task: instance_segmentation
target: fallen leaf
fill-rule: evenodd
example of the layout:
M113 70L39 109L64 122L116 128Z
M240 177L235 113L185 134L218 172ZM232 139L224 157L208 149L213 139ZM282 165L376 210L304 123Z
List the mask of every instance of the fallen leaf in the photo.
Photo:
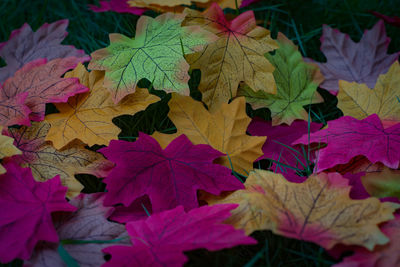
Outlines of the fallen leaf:
M254 137L246 135L246 131L251 119L247 116L245 102L244 98L237 98L229 104L222 104L219 110L210 113L206 110L201 102L196 101L189 97L172 94L172 98L169 102L170 111L168 116L177 128L177 133L172 135L162 134L157 132L153 135L162 147L166 147L177 135L185 134L193 144L207 144L211 146L215 149L228 155L218 158L216 162L229 168L233 168L237 172L244 175L253 168L253 162L263 154L261 148L267 137Z
M10 128L7 134L15 139L14 144L18 149L22 151L22 155L13 156L11 160L20 164L25 167L31 167L35 180L40 181L46 181L57 175L59 175L63 185L68 187L67 197L70 198L79 194L83 187L73 176L80 173L92 174L104 178L113 165L109 161L105 160L103 156L99 153L85 149L85 145L78 141L73 142L62 150L57 150L52 146L51 142L44 141L50 127L49 123L43 122L34 122L31 127Z
M253 136L267 136L267 139L262 148L264 154L258 159L270 159L274 160L270 168L272 171L283 174L285 178L292 182L302 182L307 178L296 175L296 170L289 167L291 167L303 170L314 161L313 154L309 151L307 146L299 145L292 146L291 143L309 132L311 133L315 132L321 128L322 124L315 123L311 122L309 126L307 121L295 120L290 126L282 125L272 126L272 121L265 121L260 118L254 118L248 127L248 132Z
M9 136L2 135L0 134L0 159L7 158L5 157L10 157L14 155L19 155L23 153L17 148L13 145L14 139L9 137ZM6 170L0 163L0 174L4 174L6 171ZM3 127L3 126L0 126L0 132L1 134Z
M90 92L74 96L69 98L68 103L54 104L60 113L51 114L46 116L46 121L50 123L51 127L46 137L46 141L52 141L55 148L60 149L75 139L79 139L84 143L92 146L96 144L101 145L108 145L111 140L118 139L118 135L121 131L117 126L112 123L112 119L120 115L127 114L132 115L139 111L143 110L149 105L161 99L154 95L149 94L147 89L137 88L135 93L127 96L117 104L114 104L110 93L103 85L104 75L104 71L95 71L87 72L84 66L80 64L72 71L65 74L66 78L74 77L79 78L79 82L90 89Z
M396 27L400 27L400 17L396 16L391 16L393 17L387 16L385 15L375 11L370 11L370 13L377 17L382 19L387 23L392 25Z
M284 123L290 125L295 119L308 120L308 114L303 106L324 101L317 91L319 77L315 74L319 72L315 66L305 62L297 48L290 44L285 42L280 42L279 47L276 51L275 55L266 54L266 56L276 69L274 71L274 78L277 85L277 94L270 94L264 91L259 91L255 92L248 86L243 86L239 89L238 96L246 96L246 101L251 104L254 109L262 107L266 107L271 110L272 121L272 125L276 125Z
M400 199L400 170L392 170L388 168L385 168L381 171L377 172L371 172L367 174L361 178L362 183L368 193L372 196L380 198L387 197L396 197Z
M133 7L132 8L129 4L128 6L127 0L101 0L103 1L99 1L100 7L99 7L95 5L88 5L88 6L92 11L97 12L102 12L113 11L119 13L129 13L135 15L141 15L147 10L143 8Z
M61 241L66 240L70 241L62 246L81 267L95 267L100 266L105 263L104 256L102 249L109 246L111 243L102 243L98 241L110 241L115 240L114 244L130 244L129 238L124 225L108 221L107 218L113 210L113 207L103 207L104 193L98 193L86 195L82 194L68 202L78 209L72 213L57 213L53 218L54 226ZM29 261L25 262L23 266L42 267L67 266L57 250L59 244L40 242L36 247L32 256ZM84 241L78 244L70 244L73 240ZM94 243L86 243L92 241Z
M146 194L145 196L138 198L127 207L123 206L124 205L115 206L115 208L114 212L110 215L109 219L120 223L125 223L138 220L147 218L149 215L147 214L153 214L151 203L149 198Z
M207 145L193 145L186 136L182 135L170 143L167 148L163 150L154 138L139 132L139 137L134 143L120 140L112 140L109 146L98 150L116 165L103 181L108 186L104 205L111 205L121 203L127 207L138 198L148 194L154 213L173 208L179 205L183 205L186 211L198 207L197 190L201 189L215 195L219 194L223 191L229 191L243 188L243 184L230 174L230 170L222 166L213 163L214 159L219 157L223 154Z
M88 88L80 84L78 78L60 78L66 71L75 67L81 60L80 58L70 57L68 58L63 58L55 59L49 62L45 59L39 59L25 65L14 74L14 76L6 80L0 93L0 99L8 99L12 101L20 95L24 93L28 94L25 100L25 103L32 112L29 116L31 120L40 121L44 119L46 103L63 102L67 102L68 98L76 94L88 91Z
M400 122L400 104L398 98L400 95L400 67L399 62L396 61L390 68L388 72L379 76L374 89L370 89L364 84L359 84L355 82L350 83L345 81L339 81L338 103L337 105L342 111L345 116L351 116L357 119L363 119L374 113L378 115L381 120L389 121Z
M222 8L228 8L235 9L240 6L241 7L242 0L193 0L195 1L187 0L128 0L127 2L131 7L135 7L148 8L160 13L167 12L180 13L185 9L184 5L189 6L195 4L199 8L208 8L211 4L216 3Z
M236 191L224 198L208 199L209 204L234 203L241 204L238 208L232 211L232 216L225 222L232 224L235 228L244 229L248 235L257 230L271 230L275 233L288 237L314 242L328 250L337 244L356 245L363 246L372 251L375 245L388 243L389 239L379 230L378 224L394 218L392 214L400 205L388 202L382 203L376 198L370 198L363 200L352 200L349 196L350 187L347 180L337 173L322 173L310 176L304 183L290 183L282 175L262 170L256 170L251 172L245 183L246 189Z
M96 51L91 54L92 58L89 65L89 69L101 70L105 70L104 86L110 90L115 103L119 102L123 97L134 92L139 80L145 78L152 82L154 89L164 90L168 92L177 92L188 95L189 91L188 81L190 77L188 74L189 65L185 60L183 55L193 53L202 49L204 45L213 40L214 36L210 33L203 30L198 27L180 27L185 16L178 14L167 13L161 15L154 19L146 16L141 16L137 23L136 34L134 40L118 33L110 34L110 46Z
M345 116L335 120L328 122L328 128L319 131L311 134L309 138L306 134L292 144L323 143L327 143L326 147L319 150L316 165L316 170L320 172L339 164L343 164L349 162L352 158L362 155L366 157L370 162L375 163L380 162L389 167L394 169L399 166L400 158L399 150L400 146L400 123L388 128L384 128L379 118L375 113L362 120L358 120L349 116Z
M5 263L9 262L16 258L23 259L29 259L36 244L39 240L44 240L50 242L58 242L58 237L53 225L51 214L56 211L74 211L75 207L69 204L65 198L66 188L62 186L59 177L55 177L43 183L36 182L33 178L30 168L22 168L11 162L4 165L7 171L6 173L0 176L0 262Z
M333 265L333 267L365 267L369 266L374 267L397 266L400 260L399 248L400 246L400 215L396 215L395 219L392 220L386 223L381 227L381 231L387 236L390 237L390 242L385 245L378 245L373 251L369 251L363 248L358 248L354 249L354 254L350 256L344 258L343 261L337 264Z
M349 35L341 33L337 29L333 29L326 25L323 26L323 34L321 38L321 50L327 59L327 63L322 63L316 62L319 66L323 75L325 76L325 81L319 86L325 89L336 95L339 89L339 80L344 80L350 82L364 83L370 88L374 87L378 77L381 73L386 73L389 68L399 58L399 52L390 55L386 54L390 42L390 38L386 36L385 27L383 21L378 21L371 30L366 30L359 43L356 43L350 39Z
M203 94L203 100L207 105L210 111L218 110L221 104L229 102L227 101L236 96L239 82L243 81L254 90L259 91L259 90L271 93L276 93L276 88L272 73L274 68L263 55L277 47L276 42L270 37L270 33L267 29L257 26L253 11L248 11L243 13L233 20L229 22L225 17L223 11L216 3L213 3L210 8L202 13L187 8L184 12L186 16L183 25L199 25L204 29L213 33L219 38L215 41L207 45L204 50L186 57L192 69L201 69L201 80L198 88Z
M4 126L21 125L30 125L29 115L31 111L25 104L26 99L28 95L28 93L19 94L12 98L8 98L2 93L3 89L0 85L0 125Z
M186 213L182 206L153 215L147 219L128 223L126 227L131 238L132 246L113 246L103 249L104 252L112 255L111 260L102 266L104 267L121 266L181 266L187 261L187 257L182 252L202 248L213 251L233 247L239 245L244 245L257 244L253 238L245 236L242 230L235 230L232 226L222 223L227 218L230 216L230 210L234 209L237 205L232 205L216 205L212 207L206 206L194 209Z
M2 83L24 65L29 62L42 58L46 58L48 60L59 58L74 57L80 58L80 62L88 61L90 58L86 56L83 50L77 50L73 45L62 45L60 44L68 34L66 31L69 21L65 19L66 20L60 20L50 24L46 23L41 26L36 32L33 32L30 26L26 23L19 29L13 31L10 36L8 41L0 43L0 55L4 60L6 62L7 66L0 68L0 83Z

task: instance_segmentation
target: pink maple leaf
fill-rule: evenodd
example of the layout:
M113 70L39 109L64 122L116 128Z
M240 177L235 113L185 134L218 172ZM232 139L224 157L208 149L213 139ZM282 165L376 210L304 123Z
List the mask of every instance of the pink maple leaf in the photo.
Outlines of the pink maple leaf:
M30 120L40 121L44 119L45 107L45 103L63 102L67 102L69 97L79 93L88 91L90 89L79 83L79 78L60 78L66 71L75 67L82 59L73 57L55 59L48 62L46 59L39 59L31 62L25 65L14 74L14 76L6 80L0 93L0 103L6 103L16 101L22 96L26 95L25 104L31 111ZM4 122L5 125L11 125L10 120ZM4 118L1 116L0 121ZM0 111L6 112L1 109ZM25 123L22 124L29 125Z
M333 265L333 267L365 267L369 266L373 267L398 266L400 261L400 255L399 251L400 243L400 215L398 214L394 219L386 223L380 228L383 233L390 238L390 242L385 245L378 245L372 252L366 249L361 247L353 247L354 254L350 256L344 258L343 261L337 264Z
M377 17L382 19L387 23L392 25L396 27L400 27L400 17L396 16L392 16L392 17L385 15L375 11L368 11L372 14Z
M17 70L27 63L42 58L46 58L48 61L56 58L73 57L79 57L82 62L90 59L84 52L83 50L79 50L71 45L61 45L60 43L64 40L68 33L66 29L70 21L66 20L60 20L50 24L45 23L35 32L33 32L30 26L26 23L19 29L13 31L10 36L9 40L0 44L0 55L6 62L7 66L0 68L0 84L8 78L12 76Z
M277 173L282 173L290 182L302 182L306 179L297 175L295 170L285 166L286 165L296 168L303 169L307 164L303 151L302 145L291 146L292 142L296 140L308 132L308 121L295 120L290 126L286 125L282 125L272 126L271 121L265 121L259 118L254 118L247 129L250 134L256 136L267 136L267 139L262 148L264 155L258 159L264 159L268 158L285 165L273 163L270 168ZM322 124L314 123L310 123L310 133L313 133L321 128ZM313 161L312 153L308 153L308 147L303 146L305 154L310 156L309 163ZM291 149L285 147L285 145L291 148Z
M97 193L88 195L82 194L70 201L70 204L78 208L74 213L56 213L53 217L54 225L60 240L83 240L87 242L94 241L93 243L84 243L74 244L68 243L63 245L64 249L75 259L79 266L90 266L97 267L105 263L104 256L102 249L109 246L110 244L98 242L101 241L120 240L113 244L130 244L129 238L124 226L120 224L108 221L107 218L114 209L113 207L103 207L104 193ZM58 245L53 243L41 242L36 247L30 260L25 262L25 266L50 266L64 266L65 264L57 251Z
M118 140L113 140L108 147L98 150L116 165L104 181L107 185L105 204L110 205L121 203L128 206L138 198L145 195L149 196L152 205L153 213L183 205L187 210L198 207L197 190L201 189L215 195L219 194L223 191L235 190L244 188L243 184L233 176L228 168L212 162L224 154L207 145L193 145L184 134L174 139L164 151L153 137L140 133L138 138L134 143Z
M114 0L106 1L108 0L99 1L100 7L93 5L88 5L88 6L92 11L97 12L102 12L113 11L119 13L128 13L136 15L141 15L147 10L143 8L133 7L127 4L127 0Z
M364 156L372 163L380 162L389 167L394 169L398 168L400 160L400 127L400 123L390 127L384 128L380 119L375 113L364 119L358 120L349 116L345 116L335 120L328 122L328 128L311 134L310 139L310 143L327 143L326 147L319 150L318 152L316 168L318 172L322 171L340 164L344 164L348 162L353 158L357 156ZM292 143L294 144L308 144L308 136L304 135L300 138Z
M35 181L29 168L22 168L11 162L4 164L7 172L0 177L0 262L5 263L17 258L26 259L30 257L34 247L40 239L50 242L58 242L58 237L53 224L51 214L56 211L74 211L76 208L68 203L65 198L67 188L61 185L61 182L58 176L45 182L37 182Z
M325 89L336 95L339 89L339 80L343 80L351 82L364 83L370 88L374 88L376 82L379 75L387 72L390 66L398 59L400 52L388 55L387 50L391 39L386 34L385 27L383 21L378 21L371 30L366 30L360 42L356 43L350 39L349 35L341 33L337 29L333 29L326 25L323 26L323 34L321 38L321 50L327 58L327 63L321 63L317 62L325 79L320 86Z
M114 211L109 218L111 220L121 223L125 223L138 220L147 218L148 214L152 214L152 207L150 201L150 200L147 195L144 196L139 198L135 200L132 204L127 207L123 206L116 206Z
M257 244L254 239L245 235L243 230L235 230L233 226L224 223L222 222L230 216L230 211L238 206L238 204L219 204L221 205L205 206L193 209L186 213L182 205L170 210L164 211L153 215L147 219L127 223L126 228L131 238L132 246L112 246L105 249L103 251L112 255L111 260L103 265L103 267L120 266L181 266L188 260L182 252L202 248L210 250L218 250L232 247L242 244Z

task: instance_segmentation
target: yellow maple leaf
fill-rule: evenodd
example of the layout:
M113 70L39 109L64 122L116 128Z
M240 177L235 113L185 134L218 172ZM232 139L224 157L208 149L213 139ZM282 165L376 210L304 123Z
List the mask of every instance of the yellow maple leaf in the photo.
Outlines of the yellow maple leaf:
M14 128L9 129L9 135L15 139L14 143L17 148L22 151L22 155L13 157L12 159L24 167L30 167L35 180L40 181L45 181L50 179L57 175L59 175L63 185L68 187L67 197L71 198L79 194L83 187L75 178L74 175L82 173L95 175L101 177L105 177L109 170L112 168L113 164L107 160L99 153L92 151L86 149L84 144L77 140L72 142L62 150L56 150L49 141L45 141L45 137L50 127L50 125L44 121L40 122L33 122L31 127L22 126L20 129Z
M229 104L223 104L220 109L211 113L205 109L202 103L194 100L190 97L180 95L173 93L169 103L170 111L168 115L177 128L177 133L172 135L157 133L152 135L160 143L162 147L166 147L173 139L179 135L184 134L195 144L207 144L229 156L220 157L216 162L233 169L240 174L246 175L249 170L253 169L253 162L263 154L261 149L263 144L265 143L266 137L246 136L247 127L251 120L247 115L245 111L245 99L242 97L236 99Z
M208 196L206 200L209 204L232 203L239 203L239 207L232 211L232 215L226 222L244 230L249 234L257 230L271 230L275 233L289 237L314 242L328 249L339 243L349 245L359 245L371 250L378 244L385 244L390 241L379 229L378 224L394 218L393 213L400 205L389 202L382 203L376 198L371 198L360 200L354 200L349 197L350 187L347 180L337 173L322 173L310 176L304 183L290 183L280 174L262 170L256 170L251 172L245 183L246 189L236 191L224 198Z
M17 148L13 145L14 139L8 136L7 136L0 134L0 159L13 156L14 155L18 155L23 153ZM6 173L6 169L0 164L0 174L2 174ZM0 133L2 132L3 126L0 126Z
M341 109L345 116L351 116L360 120L365 118L372 114L376 113L382 121L391 121L400 122L400 105L398 97L400 97L400 66L397 60L390 68L388 72L379 76L374 89L370 89L366 84L359 84L355 82L339 81L338 104L338 108Z
M199 25L204 29L213 33L219 38L205 47L203 51L185 56L192 69L201 69L201 80L199 85L199 89L203 94L203 102L205 102L211 111L216 110L223 103L236 96L239 83L244 82L255 91L261 91L271 93L276 93L276 86L273 75L274 68L270 62L265 58L264 54L277 48L277 43L270 37L270 33L267 29L257 26L253 11L248 11L243 13L230 22L226 19L222 10L218 5L214 4L211 7L202 13L194 10L187 9L183 12L187 15L182 25L190 26Z
M206 0L193 0L195 1L187 0L129 0L127 3L132 7L148 8L154 10L158 12L181 12L185 9L183 5L190 5L194 2L198 7L205 8L209 7L213 2L217 3L223 8L228 8L235 9L241 5L242 0L212 0L214 1Z
M400 198L400 170L394 170L384 166L381 170L373 172L366 173L361 179L363 185L366 191L372 196L380 198L387 197L395 197Z
M112 119L120 115L127 114L131 115L144 109L149 105L160 100L157 96L149 94L147 89L136 88L135 93L128 95L121 100L118 104L114 104L111 94L103 85L104 77L104 71L92 71L89 73L81 63L72 71L65 74L65 77L77 77L82 84L90 88L89 92L70 97L67 103L54 103L60 113L56 113L46 116L46 121L50 123L51 127L46 138L47 141L52 141L55 148L60 149L75 139L78 139L90 146L97 144L100 145L108 145L112 139L117 139L120 129L112 123Z

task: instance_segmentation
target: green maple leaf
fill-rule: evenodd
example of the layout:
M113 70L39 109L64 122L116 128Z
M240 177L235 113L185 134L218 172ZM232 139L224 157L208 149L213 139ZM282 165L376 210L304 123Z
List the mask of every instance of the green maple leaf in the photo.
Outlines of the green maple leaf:
M238 96L245 96L247 102L251 104L253 108L266 107L270 109L272 118L272 124L275 125L285 123L289 125L296 119L308 120L308 114L302 106L314 103L318 103L323 101L322 97L316 91L319 82L314 81L314 76L317 70L316 66L306 63L303 59L300 53L295 46L286 42L279 42L279 48L274 55L266 54L267 59L274 65L275 69L273 73L274 78L277 85L277 94L271 94L261 91L254 92L251 88L245 85L240 88L238 92Z
M89 65L89 69L102 70L106 70L104 85L112 92L114 103L119 102L124 96L135 92L136 86L140 79L145 78L152 82L155 89L164 90L168 92L175 92L189 96L189 90L188 83L189 77L188 73L189 65L184 59L184 55L193 53L201 50L207 44L217 38L213 34L204 30L197 26L181 27L184 16L179 14L166 13L154 18L143 16L138 20L135 38L130 38L123 35L114 33L110 35L110 45L91 54L92 59Z

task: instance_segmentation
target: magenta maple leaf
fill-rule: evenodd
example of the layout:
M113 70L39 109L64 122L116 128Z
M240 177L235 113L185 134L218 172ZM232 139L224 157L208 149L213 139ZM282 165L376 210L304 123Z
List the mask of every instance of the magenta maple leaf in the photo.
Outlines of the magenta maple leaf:
M375 11L368 11L372 14L377 17L382 19L387 23L392 25L396 27L400 27L400 17L396 16L391 17L380 13Z
M4 59L7 64L8 65L0 69L0 84L8 78L12 76L17 70L27 63L42 58L46 58L48 61L56 58L73 57L77 57L81 58L81 62L91 59L81 50L77 50L73 45L62 45L60 44L67 35L66 29L68 25L68 20L60 20L50 24L45 23L35 32L33 32L30 26L26 23L19 29L13 31L10 36L9 40L0 44L0 56Z
M29 115L31 111L26 105L25 103L28 93L24 93L18 94L14 97L9 99L10 98L3 97L3 89L4 88L0 87L0 125L6 126L17 125L30 125Z
M14 74L14 76L6 80L0 93L0 102L6 103L16 101L23 95L27 94L25 101L25 105L31 110L30 120L40 121L44 119L45 107L45 103L63 102L67 102L69 97L79 93L88 91L90 89L79 83L79 78L60 78L66 71L75 67L82 59L73 57L55 59L48 62L46 59L39 59L31 62L25 65ZM5 125L11 125L9 122Z
M304 153L301 145L291 146L292 142L296 140L308 132L308 121L296 120L290 126L286 125L282 125L272 126L271 121L265 121L260 118L254 118L248 127L247 131L254 136L267 136L267 139L262 148L264 155L258 159L271 159L282 164L273 163L271 166L271 170L283 174L285 178L292 182L302 182L307 178L298 176L295 170L285 166L286 165L296 168L303 169L307 164L304 154L305 151L307 158L310 153L309 163L313 161L312 155L308 150L307 146L303 146L304 150ZM310 123L310 134L320 129L322 125L317 123ZM292 148L290 149L284 146L285 145Z
M207 145L193 145L184 134L174 139L164 151L153 137L140 133L138 138L134 143L120 140L112 140L109 146L98 150L116 165L104 182L107 186L105 205L110 205L121 203L128 206L139 197L148 195L152 205L153 213L183 205L187 210L198 207L197 190L201 189L215 195L219 194L223 191L235 190L244 188L243 184L236 179L228 168L212 162L224 154Z
M366 190L362 183L361 178L361 177L365 175L365 172L355 173L357 174L348 173L344 174L343 177L344 178L349 180L349 184L351 187L350 193L350 197L353 199L365 199L371 197L371 196Z
M54 224L60 240L72 240L99 241L119 240L113 244L130 244L129 238L124 225L108 221L107 217L112 213L114 208L103 206L104 193L97 193L88 195L82 194L70 201L70 204L78 208L74 213L56 213L53 217ZM87 267L91 266L96 267L105 263L103 249L111 244L96 242L97 243L64 244L63 247L78 264L82 267ZM64 266L65 264L57 251L58 245L53 243L41 242L36 247L30 260L24 264L27 266L49 267L58 266Z
M260 1L261 0L243 0L240 6L240 8L243 8L248 6L254 3L256 3Z
M131 7L127 2L127 0L112 0L106 1L108 0L99 1L100 7L93 5L88 5L88 6L92 11L97 12L102 12L113 11L119 13L128 13L141 16L146 10L145 8Z
M45 182L37 182L35 181L29 168L22 168L11 162L4 164L7 172L0 177L0 262L5 263L17 258L26 259L30 257L34 247L39 240L44 240L50 242L58 242L58 237L52 222L51 212L60 211L74 211L76 208L68 203L65 198L67 188L61 185L61 181L57 176Z
M147 218L148 214L152 214L152 208L150 200L147 195L144 196L139 198L135 200L132 204L127 207L123 206L116 206L114 211L109 218L111 220L121 223L125 223L138 220Z
M394 169L398 168L400 160L400 123L390 127L384 128L379 118L375 113L362 120L358 120L349 116L345 116L335 120L328 122L328 128L311 134L310 139L310 143L326 143L327 147L323 148L318 151L317 162L316 167L318 172L335 166L339 164L343 164L348 162L353 158L357 156L363 155L372 163L380 162L389 167ZM304 135L300 138L292 143L294 144L308 144L308 136Z
M387 72L389 68L399 57L399 52L389 55L387 53L387 49L391 39L386 34L385 27L383 21L378 21L371 30L366 30L360 42L356 43L350 39L349 35L341 33L337 29L333 29L326 25L323 26L323 34L321 38L321 50L327 58L327 63L321 63L317 62L325 79L320 86L325 89L336 95L339 89L338 80L343 80L351 82L364 83L370 88L374 88L376 82L379 75Z
M185 263L187 259L183 252L196 249L205 248L209 250L218 250L232 247L243 244L256 244L257 242L252 238L245 235L243 230L235 230L233 226L224 223L222 222L230 216L230 211L238 206L238 204L219 204L221 205L205 206L193 209L186 213L182 205L173 209L155 214L146 219L127 223L126 228L131 238L132 246L112 246L105 249L103 251L112 255L111 260L102 266L104 267L119 266L181 266Z

